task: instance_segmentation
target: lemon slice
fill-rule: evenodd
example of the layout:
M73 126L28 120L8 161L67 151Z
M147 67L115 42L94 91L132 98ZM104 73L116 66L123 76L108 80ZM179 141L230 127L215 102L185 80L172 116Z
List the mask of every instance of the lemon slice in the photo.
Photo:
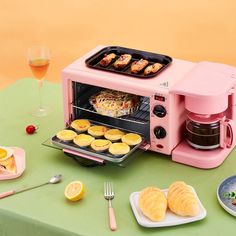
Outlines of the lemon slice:
M5 158L7 155L7 151L4 149L0 148L0 159Z
M74 181L70 183L66 186L65 191L64 193L66 198L71 201L77 201L84 197L85 189L84 184L80 181Z

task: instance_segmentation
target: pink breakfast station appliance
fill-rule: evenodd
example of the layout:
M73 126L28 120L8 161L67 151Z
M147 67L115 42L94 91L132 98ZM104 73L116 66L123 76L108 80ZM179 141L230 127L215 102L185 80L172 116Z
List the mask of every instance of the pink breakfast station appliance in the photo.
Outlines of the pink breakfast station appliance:
M65 68L62 72L64 115L65 127L69 127L72 121L76 119L87 119L110 126L141 134L144 141L140 147L155 152L171 156L173 161L200 168L212 168L220 166L235 146L236 100L235 96L236 80L236 68L222 64L210 62L203 62L197 63L168 57L164 55L121 47L112 46L108 47L98 46ZM125 93L138 95L142 101L139 107L133 114L118 117L111 117L99 114L92 108L88 101L91 96L104 89L120 91ZM129 53L132 57L131 63L136 60L145 59L151 64L157 62L163 65L159 72L145 77L143 73L131 74L129 64L121 70L116 70L111 64L105 68L99 67L99 61L110 52L118 56ZM64 151L73 155L99 162L107 162L112 161L104 155L97 155L66 144Z

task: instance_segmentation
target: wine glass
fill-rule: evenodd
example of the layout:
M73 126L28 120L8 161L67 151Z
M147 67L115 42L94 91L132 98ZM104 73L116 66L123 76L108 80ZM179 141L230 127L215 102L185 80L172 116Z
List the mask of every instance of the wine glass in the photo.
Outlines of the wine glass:
M28 63L30 67L35 78L38 82L39 100L39 105L37 109L33 111L33 115L39 117L46 116L47 114L47 110L43 107L42 102L42 89L43 81L50 63L50 52L48 48L43 46L35 46L28 48L27 55L27 57Z

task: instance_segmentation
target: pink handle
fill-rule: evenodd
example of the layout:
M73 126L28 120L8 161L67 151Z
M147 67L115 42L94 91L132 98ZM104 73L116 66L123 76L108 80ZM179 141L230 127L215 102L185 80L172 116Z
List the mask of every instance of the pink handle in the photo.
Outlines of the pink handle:
M14 194L15 193L14 190L9 190L11 191L5 191L7 192L0 193L0 199L1 199Z
M114 209L111 207L109 207L109 225L111 230L114 231L117 229L116 219L115 216Z
M221 121L220 136L220 147L225 148L229 148L231 147L233 142L234 142L233 129L234 125L232 121L233 120L225 119Z

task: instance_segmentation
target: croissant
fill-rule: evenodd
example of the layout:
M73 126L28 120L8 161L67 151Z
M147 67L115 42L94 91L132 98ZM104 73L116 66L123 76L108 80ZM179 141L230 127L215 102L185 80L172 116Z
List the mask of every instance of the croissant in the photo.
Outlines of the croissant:
M138 204L143 214L151 220L154 221L162 221L165 217L167 206L167 200L165 194L159 189L155 187L148 187L144 189L140 192L140 193L138 201Z
M181 181L176 181L178 182L175 182L170 185L167 197L168 205L169 209L176 214L182 216L196 216L199 212L199 207L196 195L191 187Z

